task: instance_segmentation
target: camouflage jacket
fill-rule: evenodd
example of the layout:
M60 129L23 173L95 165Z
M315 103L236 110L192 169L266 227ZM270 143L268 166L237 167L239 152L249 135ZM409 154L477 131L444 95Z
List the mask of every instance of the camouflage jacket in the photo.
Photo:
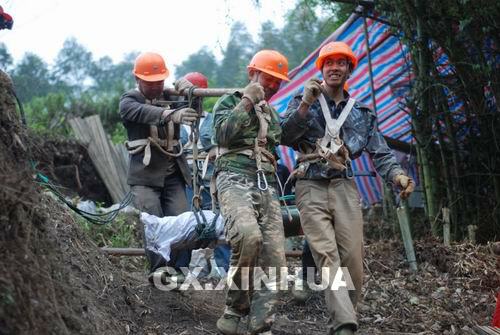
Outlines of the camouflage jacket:
M370 109L356 101L351 111L340 130L340 135L349 151L351 160L358 158L364 150L370 154L377 172L383 177L386 182L392 182L394 175L404 173L382 135L378 130L376 114ZM310 106L307 118L301 118L297 111L302 99L302 94L298 94L289 103L285 117L282 123L282 144L289 146L302 153L314 151L316 140L323 137L325 133L325 120L321 108L319 100ZM319 179L324 178L328 179L336 172L325 163L320 162L311 164L304 178L309 179ZM348 99L343 100L337 105L330 98L325 96L333 118L338 118Z
M254 109L248 112L238 105L242 97L241 93L237 92L231 95L224 95L217 101L213 109L214 118L213 123L214 133L213 142L220 147L224 147L230 150L239 149L243 149L254 146L254 142L259 129L259 122ZM256 168L256 161L245 155L236 153L230 153L220 156L216 161L216 172L223 170L247 174L255 177ZM279 144L281 132L278 113L271 106L267 105L270 110L271 117L271 121L268 128L266 149L275 155L275 147ZM262 162L262 167L267 174L274 175L274 168L272 164L268 162Z

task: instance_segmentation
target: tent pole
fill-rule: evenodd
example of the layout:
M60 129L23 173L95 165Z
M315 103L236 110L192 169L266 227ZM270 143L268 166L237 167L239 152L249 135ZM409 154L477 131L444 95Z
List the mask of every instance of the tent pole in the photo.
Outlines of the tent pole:
M373 107L373 111L377 114L377 108L376 104L375 91L373 76L371 57L371 53L370 49L368 32L366 16L364 14L363 17L364 35L365 41L367 54L368 64L369 76L370 80L371 94Z

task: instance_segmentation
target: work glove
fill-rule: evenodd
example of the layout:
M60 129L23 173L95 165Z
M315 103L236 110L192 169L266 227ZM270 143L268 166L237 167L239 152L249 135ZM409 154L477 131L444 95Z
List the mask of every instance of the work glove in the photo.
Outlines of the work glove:
M302 99L302 101L306 104L310 106L314 103L321 93L321 82L320 80L316 78L312 78L305 84Z
M407 199L412 192L413 192L415 188L415 184L412 178L409 177L403 174L399 174L394 177L394 183L401 188L400 194L399 195L401 199Z
M193 124L199 116L198 112L195 110L191 108L182 108L172 113L170 117L170 120L175 123L180 124L184 124L189 126Z
M248 99L254 104L256 104L261 101L265 99L265 93L263 88L260 84L256 82L251 82L253 83L248 84L243 91L243 98L247 98Z
M175 90L182 94L185 94L190 88L194 86L190 81L184 78L180 78L180 79L174 82L174 86Z

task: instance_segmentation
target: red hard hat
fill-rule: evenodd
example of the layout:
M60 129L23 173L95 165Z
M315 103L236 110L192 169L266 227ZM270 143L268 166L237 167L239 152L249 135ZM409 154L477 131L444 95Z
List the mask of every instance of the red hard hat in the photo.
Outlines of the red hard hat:
M208 78L201 73L197 72L190 72L184 76L184 79L188 80L190 82L194 85L200 88L208 88Z

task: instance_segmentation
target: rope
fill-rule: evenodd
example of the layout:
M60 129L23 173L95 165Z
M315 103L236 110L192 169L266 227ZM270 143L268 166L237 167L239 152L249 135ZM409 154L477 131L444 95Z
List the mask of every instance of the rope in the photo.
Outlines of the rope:
M65 204L72 210L79 215L88 221L93 224L100 225L104 225L112 222L117 216L120 211L129 205L132 201L133 197L131 191L128 192L120 203L118 208L114 210L110 211L106 213L93 213L81 210L70 201L66 199L64 195L58 191L59 187L52 183L50 181L48 177L39 172L36 172L35 181L49 190L61 201Z
M211 223L209 223L205 216L201 207L203 186L198 185L203 183L200 177L198 165L198 155L199 151L198 147L200 118L198 118L191 126L190 140L192 144L192 149L193 163L192 168L193 172L192 183L193 191L192 204L192 208L197 224L195 228L199 240L203 240L207 242L212 240L217 239L216 228L216 223L219 216L219 211L212 208L215 214L215 215ZM191 86L187 92L188 102L188 106L197 110L200 114L202 113L201 100L195 99L193 93L197 86ZM198 102L198 106L194 106L195 102Z

